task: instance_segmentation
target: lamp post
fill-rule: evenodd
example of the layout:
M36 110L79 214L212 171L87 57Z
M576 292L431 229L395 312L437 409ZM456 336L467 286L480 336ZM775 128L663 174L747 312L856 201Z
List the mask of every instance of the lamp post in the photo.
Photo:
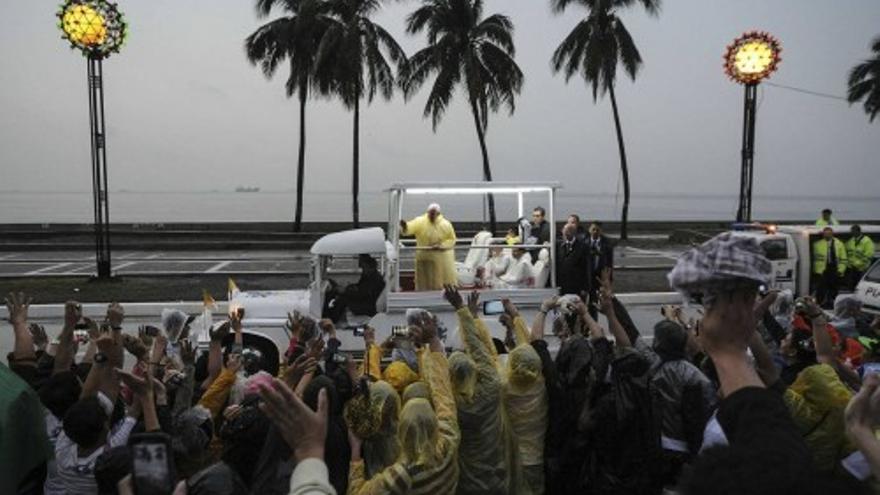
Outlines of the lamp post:
M726 74L734 81L745 86L742 156L739 203L736 222L751 222L755 129L757 85L764 79L768 78L777 68L780 61L781 46L778 40L766 32L751 31L743 34L727 47L724 57Z
M116 4L101 0L66 0L58 12L59 26L63 34L62 38L69 42L71 49L79 49L87 61L87 76L89 99L89 112L91 143L92 179L97 278L111 278L109 203L107 168L102 61L114 53L118 53L126 37L127 26Z

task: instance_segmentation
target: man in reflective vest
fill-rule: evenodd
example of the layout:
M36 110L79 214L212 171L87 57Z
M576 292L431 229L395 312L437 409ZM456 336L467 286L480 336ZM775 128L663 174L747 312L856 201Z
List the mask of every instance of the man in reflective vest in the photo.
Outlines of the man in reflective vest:
M853 288L861 279L873 260L875 249L874 241L869 237L862 234L859 224L851 226L851 237L846 243L846 247L848 263L847 270L847 278L849 285Z
M845 274L848 265L846 248L843 242L834 237L834 233L832 227L825 227L822 232L822 238L813 244L813 275L816 299L822 307L828 309L832 308L839 289L840 281Z
M832 210L827 208L822 210L821 216L815 223L816 227L836 226L840 224L832 215Z

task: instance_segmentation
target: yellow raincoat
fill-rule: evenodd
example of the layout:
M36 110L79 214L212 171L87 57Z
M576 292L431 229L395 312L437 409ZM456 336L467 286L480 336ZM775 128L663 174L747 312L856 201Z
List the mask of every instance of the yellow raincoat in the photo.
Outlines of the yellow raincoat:
M416 291L437 290L442 288L444 284L457 284L457 276L454 251L456 236L453 225L439 213L432 224L426 213L408 222L402 235L415 236L418 248L426 248L438 246L437 250L420 249L416 252L415 263L415 287Z
M454 353L449 360L450 374L458 412L458 421L462 436L459 452L459 465L460 473L458 494L511 494L528 493L522 482L522 474L518 468L518 452L503 405L503 384L496 362L495 349L484 326L475 319L467 308L461 308L457 313L460 325L460 332L465 345L466 353Z
M845 433L844 411L853 394L839 378L835 370L827 364L820 364L805 368L798 376L793 384L785 391L784 398L793 419L799 428L812 452L816 467L821 471L827 473L838 470L840 461L855 450Z
M517 346L509 354L505 375L504 404L513 434L517 440L519 457L519 468L523 475L523 486L519 493L543 494L545 485L543 452L548 419L548 401L541 358L529 342L528 332L524 320L519 316L514 319L514 336Z
M422 495L450 495L455 493L459 475L457 457L460 439L455 407L448 372L448 362L443 354L424 350L420 356L419 368L431 391L433 404L424 398L414 398L407 402L401 411L398 426L400 453L396 462L371 478L365 479L364 461L351 462L348 494L371 495L399 494Z

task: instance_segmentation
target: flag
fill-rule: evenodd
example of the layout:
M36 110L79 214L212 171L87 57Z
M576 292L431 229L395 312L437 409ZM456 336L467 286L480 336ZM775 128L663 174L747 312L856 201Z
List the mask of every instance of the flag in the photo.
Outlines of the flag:
M216 303L209 291L203 289L203 303L205 308L207 309L216 310Z
M228 278L228 299L231 299L233 295L237 294L239 291L239 289L232 278Z

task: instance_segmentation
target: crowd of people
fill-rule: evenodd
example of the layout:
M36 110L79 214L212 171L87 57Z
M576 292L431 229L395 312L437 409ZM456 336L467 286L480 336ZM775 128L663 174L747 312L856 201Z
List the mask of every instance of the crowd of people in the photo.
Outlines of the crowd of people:
M210 346L200 356L190 329L193 319L180 311L163 312L161 327L126 328L124 307L114 302L99 321L86 316L77 302L66 303L63 330L51 343L44 329L29 322L29 297L11 293L6 302L15 343L0 374L0 493L99 494L111 493L272 494L656 494L871 493L880 477L880 376L880 319L867 316L853 297L839 296L833 316L823 311L814 299L776 291L758 293L770 278L770 264L753 239L723 234L683 255L668 276L672 287L704 308L688 317L688 307L663 306L649 343L616 296L609 261L570 260L574 252L602 252L602 237L577 230L574 218L564 228L560 251L588 277L561 281L573 286L545 302L530 323L508 299L499 320L507 332L505 339L492 339L476 291L464 295L450 283L442 291L458 320L463 350L446 349L436 316L418 307L407 311L407 328L379 343L372 327L363 332L363 356L342 352L334 323L298 314L290 315L291 342L276 377L264 372L243 346L242 312L236 311L210 328ZM605 316L603 326L591 308Z

